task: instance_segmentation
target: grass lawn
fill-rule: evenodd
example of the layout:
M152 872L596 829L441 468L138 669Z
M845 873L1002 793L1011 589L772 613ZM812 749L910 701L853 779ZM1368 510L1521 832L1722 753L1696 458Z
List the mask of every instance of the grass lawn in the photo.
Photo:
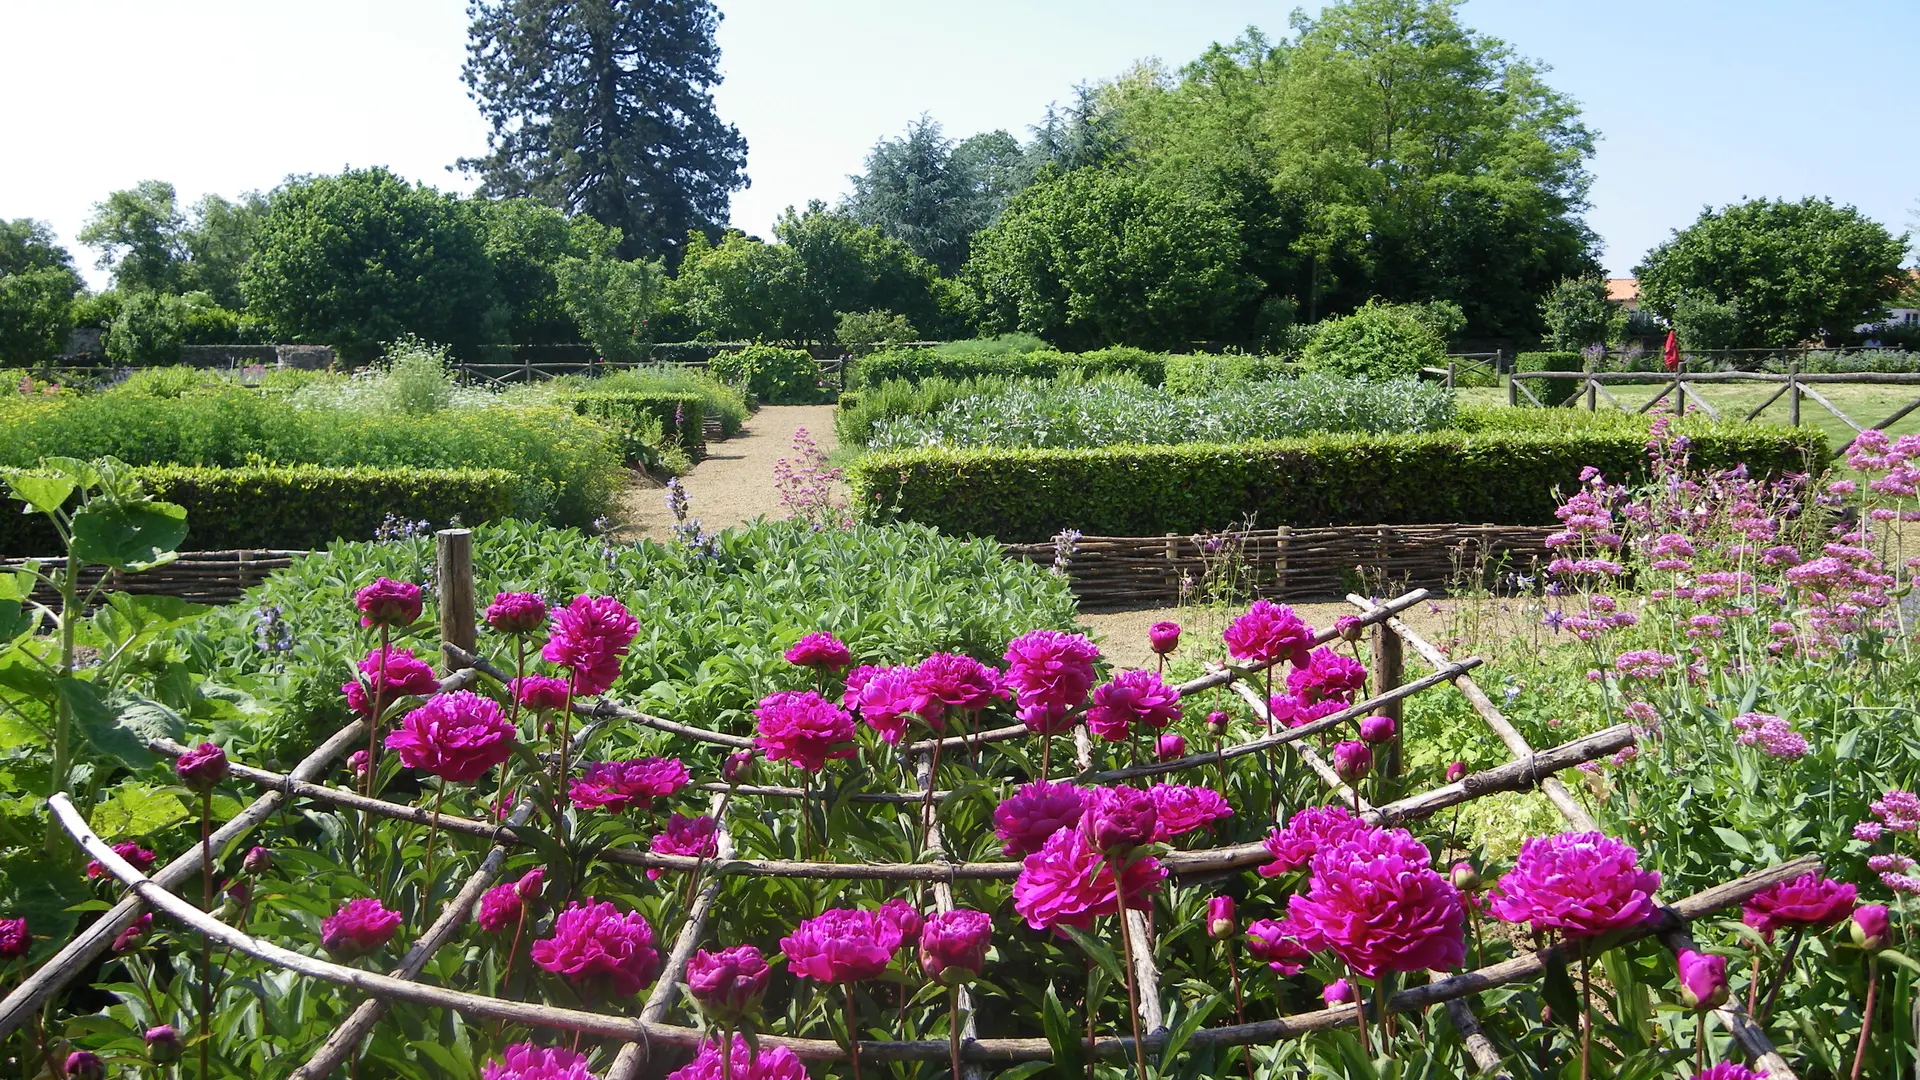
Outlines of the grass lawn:
M1873 425L1920 396L1920 386L1891 386L1856 384L1825 384L1814 387L1858 425ZM1687 392L1690 405L1698 398L1708 401L1727 419L1741 419L1780 388L1777 384L1747 383L1688 384ZM1835 450L1847 444L1855 432L1812 398L1801 397L1801 423L1822 430ZM1659 393L1663 384L1611 384L1605 388L1627 409L1637 409ZM1455 391L1460 404L1505 405L1506 391L1504 384L1497 388L1462 388ZM1754 421L1785 426L1788 422L1788 406L1784 394ZM1920 431L1920 409L1887 429L1894 435ZM1600 409L1613 407L1603 395L1598 402ZM1584 409L1585 395L1577 399ZM1668 407L1664 400L1658 408Z

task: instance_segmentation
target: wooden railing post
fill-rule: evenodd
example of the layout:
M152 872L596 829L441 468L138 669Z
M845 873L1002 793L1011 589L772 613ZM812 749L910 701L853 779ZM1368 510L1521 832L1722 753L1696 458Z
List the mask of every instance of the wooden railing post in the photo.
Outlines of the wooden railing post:
M475 606L475 587L472 564L472 533L466 529L447 529L436 532L436 564L439 598L439 628L442 642L470 652L475 648L477 637Z
M1403 645L1399 635L1383 622L1374 624L1370 629L1370 645L1373 663L1374 694L1376 696L1401 686L1404 674L1404 658ZM1383 775L1397 778L1401 771L1401 739L1402 709L1400 699L1395 699L1380 706L1376 713L1392 718L1396 727L1396 735L1387 747L1380 767Z
M1519 407L1519 385L1516 378L1517 372L1509 372L1507 379L1507 403L1509 407Z
M1798 377L1800 370L1800 363L1796 360L1790 367L1788 375L1789 382L1788 391L1788 406L1790 425L1794 427L1799 427L1801 422L1800 395Z

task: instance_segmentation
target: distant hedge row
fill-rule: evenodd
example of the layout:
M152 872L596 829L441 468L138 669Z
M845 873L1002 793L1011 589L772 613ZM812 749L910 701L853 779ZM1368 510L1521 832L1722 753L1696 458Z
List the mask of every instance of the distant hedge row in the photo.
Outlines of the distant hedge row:
M698 392L587 390L559 395L556 400L578 414L600 421L618 436L623 457L629 462L645 460L646 436L650 434L648 421L659 421L662 438L677 441L690 455L698 450L704 440L705 400Z
M1118 346L1084 353L1066 353L1049 350L1008 354L983 354L933 349L895 349L878 351L856 361L847 387L872 388L894 380L913 382L932 377L960 380L990 376L1048 380L1073 371L1089 376L1126 373L1151 385L1160 386L1166 378L1167 355Z
M457 519L464 526L514 517L522 481L505 470L297 466L231 467L144 466L134 470L153 495L186 508L189 532L181 550L224 550L238 548L318 549L339 538L370 540L388 516L443 527ZM0 557L47 556L60 552L59 542L41 514L20 514L15 503L0 514Z
M1035 542L1070 527L1092 535L1153 535L1222 529L1252 513L1261 527L1464 522L1536 525L1553 521L1554 490L1572 490L1583 466L1597 466L1612 479L1631 481L1646 475L1646 422L1627 417L1596 422L1555 420L1531 429L1475 411L1458 430L1392 435L1325 435L1232 445L1119 446L1085 450L921 449L864 455L847 469L857 507L870 520L904 519L929 524L956 535L992 536L1006 542ZM1750 425L1689 423L1695 464L1709 469L1744 464L1757 473L1801 472L1823 464L1827 451L1819 431Z

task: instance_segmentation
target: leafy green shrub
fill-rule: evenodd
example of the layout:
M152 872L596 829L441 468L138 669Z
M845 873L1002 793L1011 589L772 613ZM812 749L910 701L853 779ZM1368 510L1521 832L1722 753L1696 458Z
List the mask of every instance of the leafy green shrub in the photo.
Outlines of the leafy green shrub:
M915 340L918 333L905 316L886 311L837 312L835 340L857 356L865 355L878 347L896 347Z
M380 362L383 375L380 385L388 409L410 416L420 416L441 411L452 405L456 388L452 373L453 360L449 349L423 341L410 334L405 334L387 347Z
M229 387L232 383L220 373L212 370L179 365L136 369L117 385L117 391L124 394L158 398L178 398L192 393Z
M469 525L503 519L515 514L523 481L503 470L296 466L224 467L139 466L130 471L155 497L186 508L188 529L184 550L222 550L238 548L314 549L343 537L371 537L389 516L444 525L456 521ZM0 515L0 557L37 556L59 551L59 540L43 516Z
M1219 355L1196 354L1167 356L1164 363L1165 379L1163 384L1168 391L1179 394L1198 393L1246 383L1293 377L1297 372L1293 364L1282 357L1233 354Z
M915 449L865 455L847 469L856 508L869 519L912 519L954 534L992 536L1007 542L1038 542L1067 527L1098 535L1154 535L1223 528L1252 513L1261 526L1287 525L1551 522L1555 488L1570 490L1587 464L1598 467L1613 480L1629 482L1646 474L1647 421L1622 414L1588 426L1578 417L1513 410L1463 410L1463 428L1423 433L1321 435L1233 445L1116 446L1088 449ZM1803 472L1826 459L1825 439L1817 431L1752 425L1688 423L1695 464L1707 469L1746 463L1755 473Z
M765 345L752 345L740 350L716 354L709 365L713 375L725 383L755 395L761 402L772 404L813 404L822 400L819 365L806 351Z
M178 364L185 339L186 306L177 295L149 292L136 292L123 297L105 336L104 348L108 357L116 363L133 366Z
M1516 355L1514 369L1516 373L1549 371L1554 372L1578 372L1586 370L1586 362L1583 354L1576 352L1553 351L1549 352L1523 352ZM1521 384L1546 406L1557 406L1572 398L1579 391L1580 381L1571 379L1523 380Z
M897 418L926 416L962 399L1005 392L1014 383L998 376L956 380L936 376L917 381L894 379L875 387L842 392L836 414L836 431L843 445L864 447L878 425Z
M570 376L555 379L543 385L559 391L665 393L690 393L700 396L705 416L720 418L723 435L730 437L738 432L750 414L744 395L738 390L699 370L673 365L662 364L618 371L592 379Z
M874 387L892 380L916 381L933 377L957 380L992 376L1028 379L1052 379L1072 371L1089 378L1102 375L1128 374L1156 387L1164 381L1166 356L1134 348L1112 347L1078 354L1052 351L1022 352L969 351L943 352L944 346L934 349L898 349L877 351L857 362L849 386Z
M577 413L604 422L616 435L624 458L652 469L662 464L661 450L669 441L689 457L701 449L704 439L704 397L698 393L631 391L593 389L556 395L554 400Z
M1421 368L1445 365L1446 339L1436 328L1449 320L1436 316L1432 306L1387 304L1371 300L1354 313L1322 322L1301 356L1302 365L1343 375L1382 378L1417 375Z
M1029 333L1015 332L986 337L943 342L931 347L929 351L943 358L962 358L973 359L1031 354L1050 350L1050 346L1039 337Z
M1693 351L1739 348L1750 339L1747 329L1747 314L1737 300L1723 300L1704 292L1689 290L1680 292L1673 302L1671 320L1680 348Z

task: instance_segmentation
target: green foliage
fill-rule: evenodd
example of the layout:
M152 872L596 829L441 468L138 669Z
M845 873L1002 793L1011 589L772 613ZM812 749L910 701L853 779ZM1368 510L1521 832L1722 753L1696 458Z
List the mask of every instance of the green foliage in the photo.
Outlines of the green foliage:
M1462 429L1411 434L1324 435L1233 445L1115 446L1093 449L920 449L864 455L847 469L856 508L870 519L893 518L922 522L955 534L990 536L1009 542L1036 542L1069 527L1094 535L1155 535L1225 528L1252 514L1262 527L1456 522L1537 523L1552 521L1555 489L1571 490L1588 464L1621 481L1646 475L1647 422L1634 416L1602 419L1503 410L1462 411ZM1807 470L1825 460L1824 438L1818 432L1738 424L1689 426L1696 463L1715 468L1745 462L1756 474Z
M901 346L916 339L919 334L905 316L885 311L867 311L863 312L841 312L837 314L834 339L856 356L863 356L878 348L889 348Z
M1165 378L1166 357L1135 348L1114 347L1075 354L1048 350L1018 351L993 348L956 348L944 345L931 349L896 349L879 351L861 359L856 365L849 386L875 387L893 380L916 381L932 377L959 380L991 376L1049 380L1071 372L1087 379L1104 375L1131 375L1150 385L1159 385ZM1011 344L1024 345L1024 341L1017 339Z
M571 376L553 380L546 385L560 392L605 392L655 394L693 394L700 398L704 415L720 417L723 435L730 437L738 432L748 417L749 411L742 393L709 374L695 369L673 365L656 365L618 371L590 380Z
M661 464L661 452L669 440L679 448L685 461L703 446L704 396L698 393L663 391L629 391L596 388L557 394L555 400L579 414L600 421L617 434L620 452L625 459L653 469Z
M596 255L586 258L565 255L552 267L562 308L601 356L617 363L636 363L645 359L647 345L662 293L662 272L657 262L627 261Z
M101 251L96 267L113 270L114 287L132 292L180 292L187 253L184 237L186 218L179 210L174 185L163 181L145 180L132 188L111 193L105 201L95 204L88 220L76 236L80 241Z
M760 402L768 404L812 404L823 400L826 393L820 386L820 366L805 350L781 348L767 345L753 345L742 349L720 353L711 360L710 369L715 378L755 396Z
M1013 380L992 375L954 381L937 375L916 380L892 379L880 385L842 392L834 420L839 441L844 446L865 447L877 426L895 419L927 417L962 399L1003 393L1013 384Z
M24 367L48 362L64 348L68 329L73 325L73 300L83 287L68 252L58 244L49 225L30 219L0 221L0 362Z
M783 245L770 245L730 229L716 245L697 233L688 236L676 275L666 286L673 314L684 323L686 331L710 340L733 341L789 340L786 312L800 310L800 271L792 251Z
M619 233L582 214L570 219L559 210L529 198L476 199L470 203L483 234L486 255L505 315L507 337L516 344L570 343L584 336L599 346L598 340L569 304L558 272L566 260L584 260L591 274L619 278L621 274L594 265L610 258ZM607 305L631 315L637 305L624 301Z
M1164 367L1165 373L1164 386L1171 392L1179 394L1199 393L1254 382L1293 377L1297 372L1291 363L1279 357L1236 354L1193 354L1167 356Z
M1082 168L1039 183L1015 196L998 222L978 236L966 276L981 298L983 330L1034 332L1063 347L1086 349L1115 343L1169 349L1193 340L1227 336L1257 298L1261 284L1242 269L1244 248L1234 222L1214 205L1182 188L1128 175Z
M783 313L782 339L822 342L835 339L841 312L897 312L908 325L936 328L944 323L932 291L934 269L906 244L839 211L829 211L823 203L814 200L801 215L790 209L774 224L773 233L790 258L795 275L795 308Z
M1605 276L1594 275L1564 278L1554 285L1541 302L1541 316L1547 328L1549 340L1555 350L1576 351L1594 344L1604 344L1618 339L1625 329L1626 313L1624 307L1608 302Z
M1426 305L1388 304L1370 300L1353 314L1329 320L1319 325L1301 357L1302 366L1348 376L1364 376L1374 378L1412 377L1425 367L1444 366L1446 361L1446 340L1435 328L1441 324Z
M1548 371L1561 372L1578 372L1587 370L1587 361L1581 352L1562 351L1558 352L1523 352L1516 355L1514 369L1516 373ZM1543 405L1551 407L1562 404L1578 393L1579 380L1557 380L1527 380L1522 383Z
M1709 350L1737 348L1754 339L1749 332L1749 320L1739 300L1719 300L1702 291L1684 290L1674 298L1670 318L1679 345L1686 350Z
M447 409L453 404L455 388L451 369L452 361L449 349L404 334L388 347L381 359L380 395L386 408L406 416L425 416Z
M259 225L266 213L266 198L257 192L246 192L235 203L215 194L205 195L193 208L193 220L180 236L188 259L181 273L185 291L206 291L221 308L238 310L246 305L241 283L246 264L251 257Z
M103 345L107 356L118 363L131 366L153 366L179 363L186 330L186 303L178 295L147 291L123 293Z
M1787 347L1826 335L1849 334L1855 325L1876 321L1905 285L1902 269L1908 234L1895 235L1854 208L1811 197L1795 202L1759 199L1701 212L1699 219L1650 252L1636 270L1645 307L1677 320L1686 294L1697 293L1701 302L1738 306L1739 317L1734 342L1741 347ZM1716 314L1716 329L1726 321Z
M1024 185L1029 175L1018 143L1004 131L985 132L958 143L944 137L939 123L924 115L909 124L904 137L880 140L868 153L863 173L855 176L847 210L856 219L901 242L944 274L955 274L966 261L974 235L992 223L1014 192Z
M382 167L291 180L271 193L242 285L250 310L285 340L331 344L350 362L364 362L378 354L380 346L406 333L451 345L457 355L472 355L482 344L499 340L501 314L483 237L471 208L459 199L402 180Z

